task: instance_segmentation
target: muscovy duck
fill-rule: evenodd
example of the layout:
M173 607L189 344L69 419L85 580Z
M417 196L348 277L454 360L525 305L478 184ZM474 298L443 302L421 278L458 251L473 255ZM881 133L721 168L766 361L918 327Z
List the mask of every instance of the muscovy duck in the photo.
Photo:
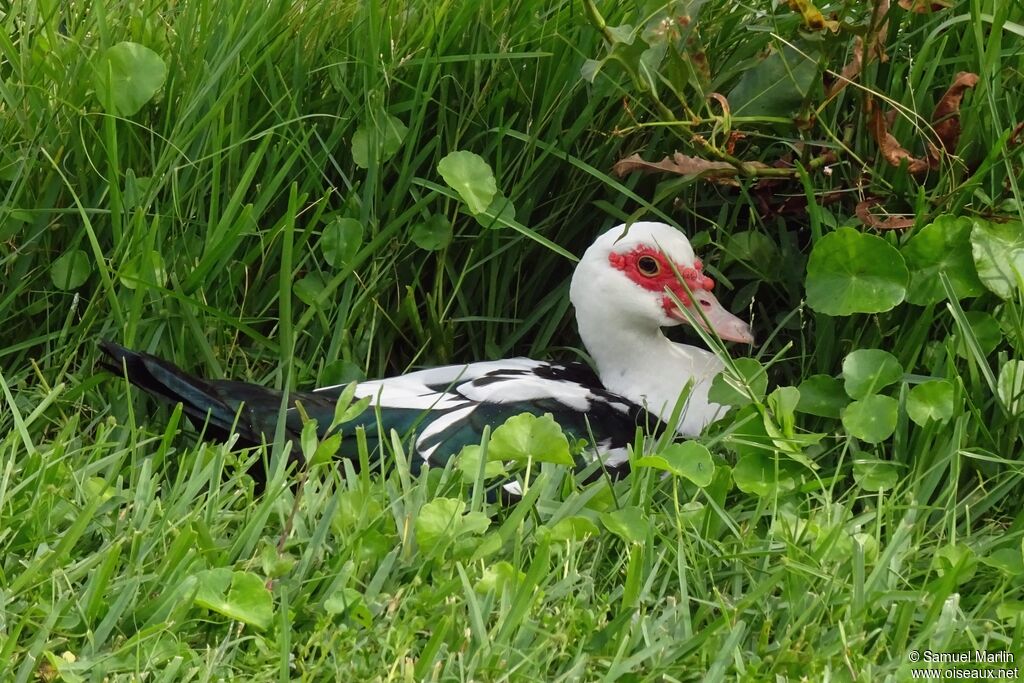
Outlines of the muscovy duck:
M466 445L479 443L484 425L495 427L523 412L552 415L570 436L596 440L596 449L587 450L610 468L621 468L626 460L626 445L633 440L638 424L694 436L726 410L708 399L712 378L724 368L720 359L707 350L670 341L661 328L695 320L725 340L753 344L749 325L727 311L710 292L714 286L685 236L669 225L651 221L616 227L600 236L587 250L573 273L570 291L581 338L596 366L596 373L581 362L557 363L518 358L439 367L357 384L356 397L369 397L373 407L355 421L366 428L369 439L377 438L378 414L386 435L393 429L412 438L414 471L425 462L440 465ZM211 438L226 440L234 432L242 446L272 442L281 405L281 392L250 383L202 379L150 354L133 351L111 342L101 342L106 366L150 394L173 403L182 403L184 413ZM325 431L344 386L290 392L286 427L289 438L298 440L303 418L295 403ZM683 389L693 383L677 425L667 425ZM680 309L677 300L690 309L689 316ZM353 424L348 423L344 433L353 434Z

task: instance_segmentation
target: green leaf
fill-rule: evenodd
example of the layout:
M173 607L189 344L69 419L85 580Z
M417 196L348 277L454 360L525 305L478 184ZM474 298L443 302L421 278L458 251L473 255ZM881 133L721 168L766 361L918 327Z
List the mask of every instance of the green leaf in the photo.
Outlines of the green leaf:
M441 250L449 245L452 239L452 226L449 220L442 214L432 214L425 220L417 223L413 228L411 234L411 239L419 248L429 251Z
M437 170L447 184L455 190L467 205L472 215L481 214L487 211L497 193L496 180L490 167L484 159L474 153L466 151L457 151L449 154L438 162Z
M1000 370L997 383L997 392L1000 400L1010 414L1014 416L1019 416L1024 413L1024 360L1010 360L1005 363Z
M800 399L798 388L790 386L776 388L767 398L768 411L764 412L762 417L765 433L770 437L775 448L796 462L810 469L818 469L818 465L803 451L805 447L818 444L825 434L811 433L797 433L795 427L795 411Z
M515 568L510 562L502 560L484 570L483 575L473 588L476 592L484 594L492 592L499 596L508 591L514 592L522 584L526 577L525 573Z
M766 429L765 422L758 406L750 405L738 410L731 428L726 440L727 445L739 457L750 454L775 456L777 449Z
M342 434L333 434L320 441L316 447L312 457L308 462L309 466L318 465L325 465L333 462L334 459L340 449L342 441Z
M987 355L996 349L1003 340L1003 336L998 321L990 314L983 311L965 311L964 316L983 353ZM961 332L957 330L953 335L955 353L961 358L969 359L971 354Z
M981 282L989 289L1004 299L1009 299L1024 277L1024 224L1017 222L998 224L974 218L974 227L971 233L972 254Z
M325 259L330 265L336 268L340 268L348 264L355 256L363 242L363 224L357 220L350 218L335 218L324 227L319 244Z
M476 214L475 217L478 223L483 227L491 229L496 229L506 227L505 223L514 221L516 213L513 203L498 190L490 204L482 214Z
M574 462L570 454L568 440L550 413L539 417L529 413L523 413L508 419L503 425L495 429L489 442L488 455L489 460L514 461L523 461L531 458L535 461L549 462L573 467Z
M658 454L639 458L636 462L636 466L649 467L671 473L676 476L685 478L702 488L710 485L713 478L715 467L709 450L704 445L694 441L689 441L681 443L672 443Z
M1024 617L1024 601L1009 600L1000 602L996 607L996 613L997 617L1013 626Z
M854 480L865 490L875 492L890 489L898 482L898 470L892 463L880 460L856 460L853 466Z
M796 411L821 417L838 419L842 410L850 401L840 380L828 375L819 374L809 377L799 385L800 399Z
M651 524L641 508L633 506L623 508L600 514L600 518L605 527L612 533L630 543L643 543L651 529Z
M789 437L794 436L795 422L794 411L799 403L800 397L799 391L796 387L788 386L776 388L767 398L767 404L784 436Z
M891 436L896 427L898 407L898 400L882 395L871 395L861 400L853 401L842 411L842 422L847 431L853 436L869 443L880 443Z
M946 295L939 276L942 272L948 277L958 299L980 295L985 291L977 274L972 256L971 237L972 222L971 218L942 215L916 233L901 249L911 275L906 298L909 303L920 305L936 303L945 299Z
M843 362L842 373L845 383L845 389L848 395L855 399L862 399L873 394L901 379L904 372L898 360L891 353L878 349L863 349L854 351L847 355Z
M91 262L88 256L84 251L75 249L66 252L53 261L50 268L50 278L56 288L64 290L76 289L84 284L91 273Z
M335 386L352 382L358 382L365 379L365 374L361 366L350 360L340 359L327 364L320 373L319 380L319 386Z
M550 528L549 538L553 541L581 540L589 536L594 536L599 533L599 529L595 523L586 517L577 515L561 519Z
M942 576L953 575L956 585L962 584L973 578L976 572L978 561L976 554L970 547L958 543L945 546L936 551L932 559L932 565Z
M133 116L151 99L162 86L166 78L167 68L159 54L140 44L129 42L121 42L102 52L94 62L93 86L101 104L108 113L124 116Z
M843 316L855 313L875 313L890 310L904 300L909 274L901 254L883 238L848 228L840 228L823 237L815 244L808 262L806 283L807 303L814 311L834 316Z
M313 458L318 445L317 422L315 419L308 419L303 424L300 436L300 448L304 458L307 462Z
M607 26L607 33L610 37L613 44L623 43L624 44L631 44L635 38L637 31L635 27L629 24L625 24L618 26Z
M372 627L372 614L365 603L364 596L358 591L352 588L346 587L332 593L324 602L324 609L328 614L337 615L347 615L360 625L368 629Z
M489 518L481 512L471 512L465 515L466 501L441 497L430 501L421 507L415 522L416 537L422 551L439 549L464 535L478 535L486 531L490 523Z
M198 583L198 590L195 597L195 603L202 607L257 628L263 631L269 627L273 618L273 602L272 597L263 580L258 576L249 572L233 571L229 568L218 568L199 572L196 576Z
M926 426L929 421L934 421L942 423L948 422L952 418L954 411L954 389L951 383L945 380L932 380L914 386L908 393L906 406L909 418L921 427Z
M476 481L479 471L482 448L476 444L464 446L457 456L456 467L462 474L463 481L471 483ZM488 459L484 467L484 478L488 479L507 475L506 467L502 461Z
M794 490L799 483L803 467L793 461L761 453L747 453L738 460L732 473L734 482L741 491L763 497L779 495Z
M263 570L264 574L271 578L279 578L289 573L295 566L297 559L291 553L279 551L276 545L268 542L263 542L260 552L260 563Z
M741 231L730 236L724 249L729 261L737 261L744 265L747 269L757 274L762 281L773 282L782 280L783 265L789 263L782 255L778 245L769 237L758 231Z
M819 73L819 67L816 61L809 59L801 52L785 45L781 50L774 51L765 59L752 68L745 70L737 83L727 96L733 115L751 117L774 117L793 118L806 98Z
M315 304L317 296L322 292L325 286L324 278L317 272L306 273L300 280L293 282L293 290L296 296L304 303L311 306Z
M724 405L742 407L751 404L752 400L759 402L763 401L767 390L768 380L765 368L756 360L747 356L733 360L740 377L734 377L728 369L718 374L713 378L708 397L710 401Z
M354 163L361 168L368 168L370 161L370 150L372 144L376 147L375 161L379 164L391 158L400 148L408 132L407 126L399 119L390 115L384 115L379 122L376 120L370 123L359 126L353 135L351 149Z
M1024 574L1024 560L1020 549L1004 547L994 551L987 556L979 558L981 562L987 565L998 569L1011 578L1015 578Z
M166 286L168 275L165 262L161 254L154 250L148 250L129 261L120 271L119 279L122 285L133 290L141 283L151 286L160 287Z

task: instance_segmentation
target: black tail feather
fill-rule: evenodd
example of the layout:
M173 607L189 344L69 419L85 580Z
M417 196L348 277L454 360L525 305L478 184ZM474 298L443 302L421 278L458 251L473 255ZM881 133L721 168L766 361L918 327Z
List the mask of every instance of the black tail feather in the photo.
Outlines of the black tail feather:
M281 399L280 392L249 383L220 380L208 380L186 372L169 362L143 352L133 351L113 342L104 340L98 344L107 357L101 359L101 366L114 373L126 377L130 383L157 398L172 404L182 403L184 412L197 428L205 430L208 437L223 441L228 439L232 433L238 433L242 446L253 446L272 441Z

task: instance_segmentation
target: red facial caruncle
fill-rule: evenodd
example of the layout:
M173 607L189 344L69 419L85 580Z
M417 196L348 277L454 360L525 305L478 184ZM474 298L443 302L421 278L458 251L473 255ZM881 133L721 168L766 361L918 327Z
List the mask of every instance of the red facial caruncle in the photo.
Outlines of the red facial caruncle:
M664 292L666 288L670 289L684 306L691 306L691 300L664 253L648 246L642 245L627 253L609 253L609 262L612 267L620 271L636 284L652 292ZM691 267L677 264L676 268L691 292L710 291L714 288L714 280L702 274L703 264L699 259L695 258ZM675 308L675 304L670 297L666 296L661 304L667 311Z

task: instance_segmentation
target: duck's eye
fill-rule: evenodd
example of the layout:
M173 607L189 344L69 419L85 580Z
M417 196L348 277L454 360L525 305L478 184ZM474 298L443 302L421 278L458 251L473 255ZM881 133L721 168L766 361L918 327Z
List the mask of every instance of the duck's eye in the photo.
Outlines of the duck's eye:
M659 274L660 270L660 265L657 260L650 256L642 256L637 261L637 268L643 275L652 276Z

